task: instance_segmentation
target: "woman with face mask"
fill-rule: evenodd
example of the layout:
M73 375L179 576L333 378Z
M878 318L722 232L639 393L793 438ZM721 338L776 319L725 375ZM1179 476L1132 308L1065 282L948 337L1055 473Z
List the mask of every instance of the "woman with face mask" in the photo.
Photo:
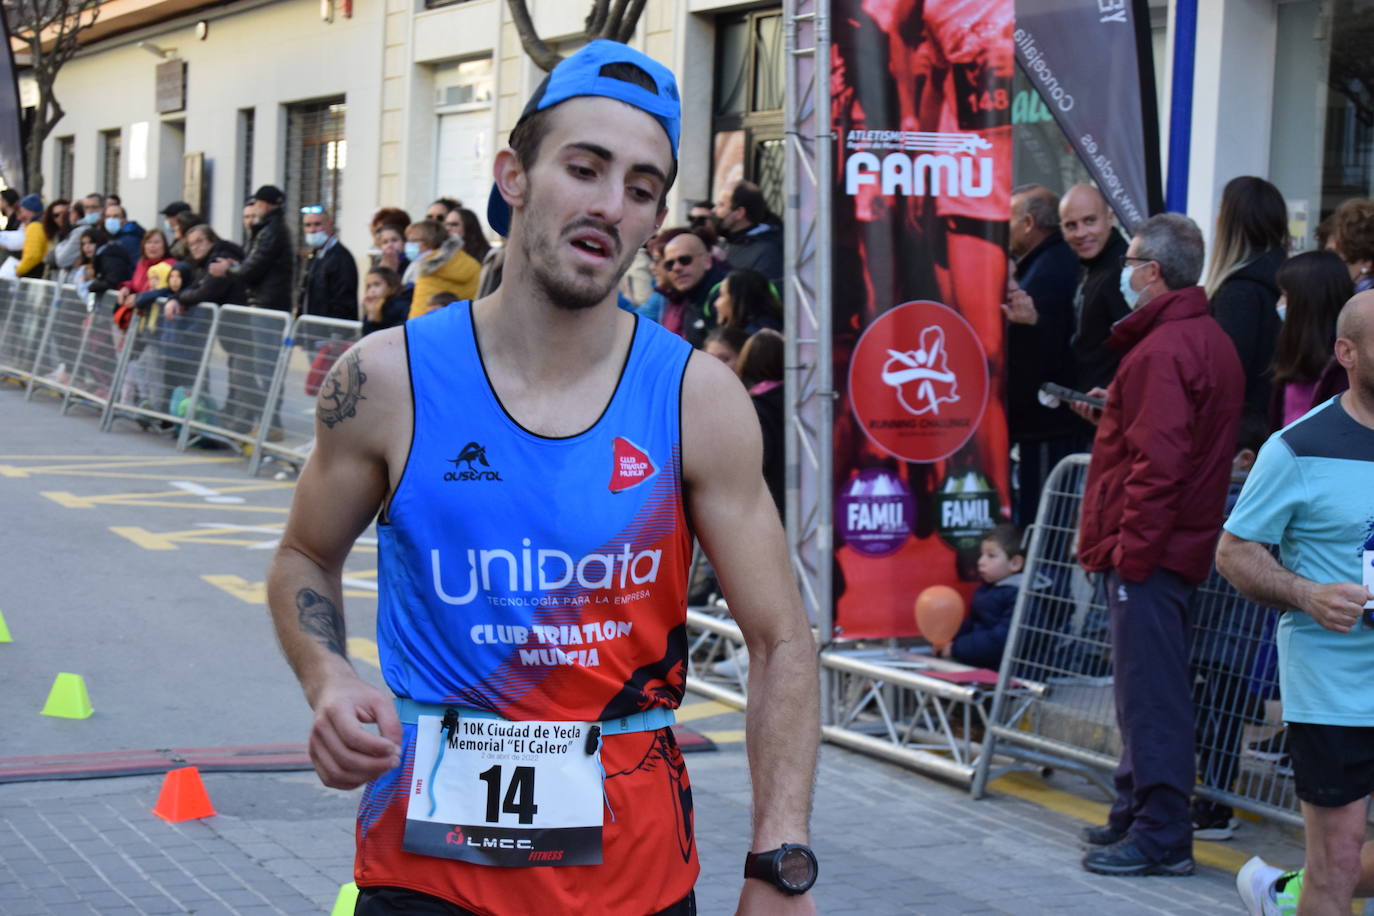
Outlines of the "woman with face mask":
M410 224L406 230L406 254L413 264L407 273L414 272L412 303L408 318L414 318L431 311L429 304L435 294L446 291L450 292L459 299L472 299L476 295L481 269L480 264L463 250L461 239L450 238L441 224L430 220Z

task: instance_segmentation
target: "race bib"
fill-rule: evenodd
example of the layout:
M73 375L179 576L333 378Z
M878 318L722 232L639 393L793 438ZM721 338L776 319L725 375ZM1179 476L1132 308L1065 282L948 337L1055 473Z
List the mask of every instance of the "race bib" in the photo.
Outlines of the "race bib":
M418 718L415 760L410 787L403 847L408 852L494 866L519 867L601 864L604 805L603 776L600 760L600 727L594 723L568 722L511 721L462 716L456 718L422 715Z

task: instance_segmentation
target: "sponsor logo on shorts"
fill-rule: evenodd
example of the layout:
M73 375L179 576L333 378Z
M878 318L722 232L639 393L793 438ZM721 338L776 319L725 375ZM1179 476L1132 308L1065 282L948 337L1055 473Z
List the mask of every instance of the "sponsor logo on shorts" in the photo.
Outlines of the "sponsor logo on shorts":
M474 441L469 441L460 451L456 458L448 459L454 466L454 470L446 472L442 478L447 482L502 482L499 471L492 469L486 455L486 447Z

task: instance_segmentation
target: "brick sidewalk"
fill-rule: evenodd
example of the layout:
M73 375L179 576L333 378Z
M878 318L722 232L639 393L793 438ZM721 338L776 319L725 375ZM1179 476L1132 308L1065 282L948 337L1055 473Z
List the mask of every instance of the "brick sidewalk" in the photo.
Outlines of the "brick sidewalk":
M324 790L310 773L291 774L208 774L203 778L219 815L203 820L170 825L151 815L160 777L0 784L0 911L31 916L82 914L327 914L340 884L351 879L354 794ZM1082 822L1008 795L975 802L959 790L849 752L827 747L823 751L813 825L813 842L823 865L816 893L823 914L985 914L1188 914L1240 912L1230 873L1204 867L1192 878L1109 879L1081 872L1076 831ZM703 873L696 889L702 914L732 913L748 836L749 794L743 745L690 756ZM1267 828L1246 825L1272 848L1286 848Z

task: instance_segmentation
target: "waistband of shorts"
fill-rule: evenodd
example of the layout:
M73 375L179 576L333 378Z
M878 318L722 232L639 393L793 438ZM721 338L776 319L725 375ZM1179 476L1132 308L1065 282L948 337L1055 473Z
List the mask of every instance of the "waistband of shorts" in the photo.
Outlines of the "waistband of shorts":
M604 736L658 730L675 724L675 709L663 707L655 707L628 716L605 720L598 723ZM488 711L461 706L420 702L409 698L395 697L394 704L401 722L405 724L417 724L419 716L426 715L442 717L450 710L456 710L459 717L465 717L500 720L504 717Z

